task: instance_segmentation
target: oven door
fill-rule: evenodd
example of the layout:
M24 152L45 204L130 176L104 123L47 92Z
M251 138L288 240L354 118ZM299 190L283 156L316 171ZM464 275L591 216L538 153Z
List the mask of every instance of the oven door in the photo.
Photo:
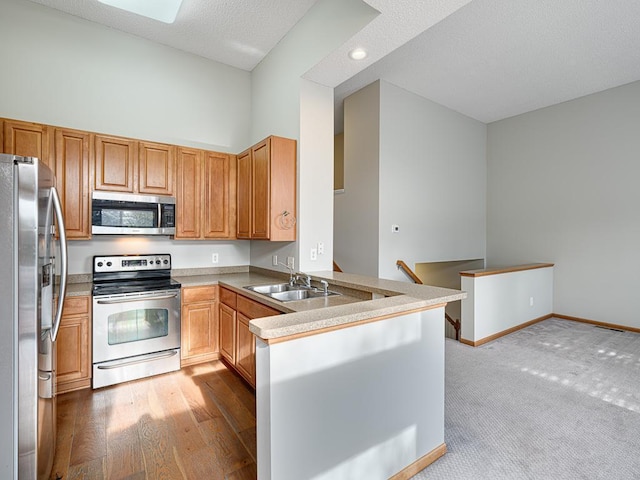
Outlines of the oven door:
M180 289L162 291L145 292L115 295L93 296L93 364L108 361L180 348Z

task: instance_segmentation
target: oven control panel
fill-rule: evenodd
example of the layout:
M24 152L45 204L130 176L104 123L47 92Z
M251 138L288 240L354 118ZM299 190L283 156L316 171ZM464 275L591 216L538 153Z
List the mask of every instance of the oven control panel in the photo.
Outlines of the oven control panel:
M148 271L153 270L166 270L171 269L171 254L146 255L126 255L104 256L94 256L93 261L93 273Z

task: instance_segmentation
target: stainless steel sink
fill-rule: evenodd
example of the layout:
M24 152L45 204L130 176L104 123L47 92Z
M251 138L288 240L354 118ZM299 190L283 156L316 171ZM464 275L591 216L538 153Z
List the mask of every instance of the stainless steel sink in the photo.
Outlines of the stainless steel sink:
M331 291L324 292L323 290L305 287L298 285L292 285L285 283L279 284L264 285L252 286L247 286L243 288L269 297L282 302L286 302L325 297L335 295L340 295L339 293Z
M283 292L300 289L300 286L293 286L286 283L279 283L281 284L261 285L255 286L251 286L243 287L254 292L264 294L269 294Z

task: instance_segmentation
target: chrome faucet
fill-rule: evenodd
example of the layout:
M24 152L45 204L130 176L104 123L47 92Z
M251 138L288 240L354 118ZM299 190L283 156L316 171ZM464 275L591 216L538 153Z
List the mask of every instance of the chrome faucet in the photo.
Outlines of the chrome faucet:
M322 287L323 294L328 295L328 282L325 280L320 280L320 285L321 283Z
M287 264L281 262L277 262L281 265L287 268L289 271L290 276L289 281L289 285L292 286L296 283L295 282L296 275L293 268L291 267Z
M302 282L302 286L306 288L311 288L311 276L307 274L300 272L299 272L295 274L295 283L297 283Z

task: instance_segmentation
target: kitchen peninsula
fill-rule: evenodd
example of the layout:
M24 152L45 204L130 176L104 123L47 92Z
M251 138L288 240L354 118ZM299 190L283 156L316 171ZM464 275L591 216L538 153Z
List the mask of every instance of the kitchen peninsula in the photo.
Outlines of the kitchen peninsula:
M253 319L248 326L256 338L256 375L258 474L259 479L409 478L445 453L444 434L444 307L447 302L463 299L466 293L460 291L334 272L313 272L312 282L327 280L331 290L340 291L342 295L282 303L246 289L250 285L266 284L286 280L282 273L252 268L250 272L176 277L186 287L216 283L286 314Z
M466 297L461 291L335 272L315 272L310 276L313 286L322 280L329 282L329 289L341 294L290 302L281 302L244 288L248 286L288 282L289 277L286 273L246 266L175 270L172 277L182 284L183 290L203 288L230 292L263 305L273 315L250 320L247 327L255 337L255 380L257 409L258 479L410 478L445 453L444 433L444 304ZM71 296L87 294L91 284L70 284ZM219 302L212 302L216 309L224 307L222 295ZM186 322L183 306L183 335Z

